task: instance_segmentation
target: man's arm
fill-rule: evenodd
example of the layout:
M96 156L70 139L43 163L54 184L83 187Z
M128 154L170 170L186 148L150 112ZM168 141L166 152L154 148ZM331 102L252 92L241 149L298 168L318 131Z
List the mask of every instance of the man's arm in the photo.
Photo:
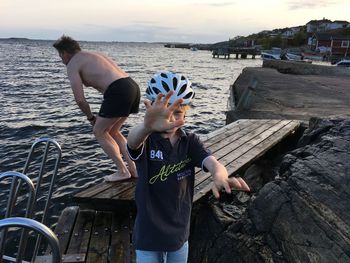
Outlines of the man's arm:
M228 173L225 167L220 163L217 160L214 156L210 156L205 159L203 164L209 171L212 174L213 178L212 192L216 198L219 198L220 194L219 193L221 189L224 189L227 193L231 193L231 187L235 190L251 191L249 187L243 179L239 177L233 177L229 178Z
M94 116L91 111L90 107L84 95L83 84L80 76L78 72L76 73L72 73L68 72L68 76L71 86L75 100L77 104L81 111L85 114L87 118L90 122L94 121Z

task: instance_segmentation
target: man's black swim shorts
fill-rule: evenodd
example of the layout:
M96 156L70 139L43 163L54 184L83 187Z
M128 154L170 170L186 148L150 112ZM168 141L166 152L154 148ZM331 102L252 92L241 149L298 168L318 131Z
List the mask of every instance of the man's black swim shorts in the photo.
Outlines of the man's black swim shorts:
M106 118L125 117L132 113L138 113L139 109L140 97L140 90L138 84L134 80L129 77L125 77L117 80L111 83L105 92L103 96L104 98L99 112L99 116Z

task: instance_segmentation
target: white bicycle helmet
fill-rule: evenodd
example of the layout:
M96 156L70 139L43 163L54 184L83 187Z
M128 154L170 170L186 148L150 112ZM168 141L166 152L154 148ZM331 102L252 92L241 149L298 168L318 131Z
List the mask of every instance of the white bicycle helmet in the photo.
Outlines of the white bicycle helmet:
M149 100L154 101L159 93L166 95L170 90L175 90L174 94L170 98L169 103L171 104L180 98L184 99L182 104L188 105L194 97L195 93L191 86L191 82L183 75L167 71L162 71L154 75L148 83L148 87L146 90L146 95Z

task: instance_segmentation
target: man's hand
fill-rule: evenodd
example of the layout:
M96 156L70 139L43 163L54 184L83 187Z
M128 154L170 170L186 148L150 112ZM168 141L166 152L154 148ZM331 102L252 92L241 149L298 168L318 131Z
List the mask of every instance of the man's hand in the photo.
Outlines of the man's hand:
M172 118L173 112L180 106L184 99L179 99L172 104L168 106L170 97L173 95L174 91L169 91L164 98L164 94L159 94L153 104L147 99L144 103L146 107L146 113L144 119L144 126L147 131L150 132L156 131L161 132L172 129L176 127L180 127L184 124L184 120L176 120Z
M92 115L92 117L86 119L90 122L90 123L93 127L94 126L96 122L96 118L95 115Z

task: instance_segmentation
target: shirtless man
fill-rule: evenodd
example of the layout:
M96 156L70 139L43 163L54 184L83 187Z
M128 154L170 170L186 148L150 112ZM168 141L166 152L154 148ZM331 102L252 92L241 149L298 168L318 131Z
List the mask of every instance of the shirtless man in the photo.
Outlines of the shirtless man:
M93 132L97 140L106 154L113 160L119 170L114 174L104 177L106 181L117 181L137 176L136 168L134 163L129 157L126 151L126 140L120 131L121 126L126 120L130 113L137 113L139 109L140 95L140 90L136 82L131 79L125 71L124 71L109 58L101 54L87 51L82 51L77 41L64 35L53 44L58 52L60 57L67 68L67 73L74 96L76 102L82 112L86 115L87 119L93 127ZM103 101L99 112L97 116L92 113L89 105L84 96L84 86L91 86L103 94ZM123 162L122 155L129 166Z

